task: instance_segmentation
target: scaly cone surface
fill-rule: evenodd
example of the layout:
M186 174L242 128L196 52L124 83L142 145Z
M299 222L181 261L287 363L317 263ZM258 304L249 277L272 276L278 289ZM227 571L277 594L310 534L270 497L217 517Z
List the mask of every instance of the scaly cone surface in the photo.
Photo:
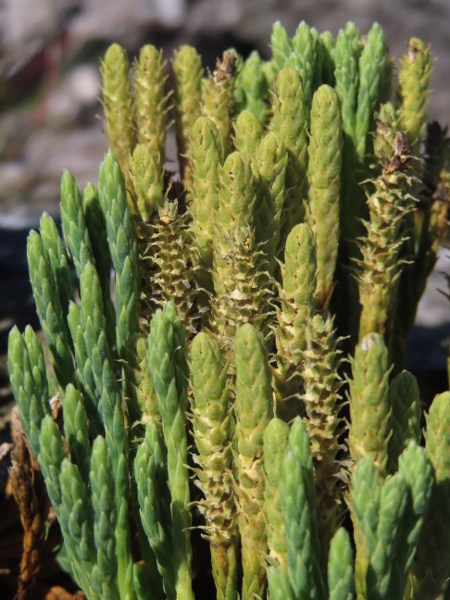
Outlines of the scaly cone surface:
M237 598L237 554L238 544L237 513L232 475L233 460L231 443L235 425L230 406L230 395L227 380L227 365L223 365L219 344L210 335L201 332L192 340L190 366L192 377L192 392L193 434L197 451L193 458L198 466L194 470L196 477L196 484L202 491L204 498L198 502L198 508L205 518L204 535L210 542L212 565L218 600L232 600Z

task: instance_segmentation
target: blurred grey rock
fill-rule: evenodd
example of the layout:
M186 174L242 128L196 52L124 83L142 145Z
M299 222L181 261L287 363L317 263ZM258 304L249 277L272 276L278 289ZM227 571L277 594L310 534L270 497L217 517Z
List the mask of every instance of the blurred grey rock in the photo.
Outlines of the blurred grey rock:
M131 44L133 47L132 38L136 36L136 32L145 27L161 25L170 29L182 26L187 16L187 0L128 0L124 2L117 0L87 0L83 5L83 10L73 19L70 29L70 36L74 41L94 38L117 41L125 45Z
M96 184L98 176L98 169L104 154L107 150L107 143L103 133L101 123L97 121L94 125L70 131L53 130L48 128L36 131L29 139L24 152L20 160L0 163L0 182L4 179L8 186L0 185L0 225L7 220L11 223L27 223L45 210L57 212L59 201L61 176L64 169L71 170L81 189L90 181Z
M448 249L440 248L438 256L438 260L434 270L428 280L425 292L419 304L414 328L411 333L408 342L407 366L410 370L419 371L427 371L446 370L447 359L449 352L450 326L450 302L444 293L448 293L447 283L444 274L450 274L450 253Z
M446 121L446 112L450 103L450 80L448 73L450 50L448 27L450 20L450 2L446 0L308 0L181 0L65 0L0 0L0 56L0 75L7 65L16 70L43 46L62 31L66 31L68 45L73 48L81 46L90 40L116 41L135 50L142 36L162 28L168 32L176 30L178 42L195 44L200 36L213 39L226 34L237 40L264 50L269 47L272 24L279 19L291 35L302 19L320 31L329 30L334 34L350 20L365 34L375 20L381 24L389 42L392 54L397 56L405 50L408 39L414 35L432 44L433 56L439 59L435 64L430 86L440 91L430 96L430 118Z
M0 63L0 73L11 75L18 70L54 38L60 33L66 16L80 4L80 0L1 0L0 5L0 54L2 59Z
M91 65L79 65L70 71L65 77L57 88L47 100L46 109L51 120L52 127L73 125L83 119L83 114L95 110L99 109L100 82L99 69Z
M438 252L438 260L434 270L430 276L427 283L427 289L419 305L416 318L416 324L423 327L428 327L433 325L437 322L445 323L446 322L450 323L450 302L445 294L450 292L447 288L447 283L444 275L450 273L450 251L446 248L440 248Z
M51 55L63 52L67 49L74 51L93 40L109 42L116 41L127 47L135 48L140 45L143 31L160 27L168 30L181 27L186 19L186 0L86 0L0 0L0 79L8 79L23 71L39 68L32 64L39 56L42 63L52 60Z

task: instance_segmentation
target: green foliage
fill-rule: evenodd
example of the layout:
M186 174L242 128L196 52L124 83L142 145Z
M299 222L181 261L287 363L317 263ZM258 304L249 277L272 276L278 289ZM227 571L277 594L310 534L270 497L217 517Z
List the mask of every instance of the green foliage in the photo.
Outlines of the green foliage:
M187 45L174 54L171 79L161 51L146 45L130 72L125 50L113 44L102 63L105 127L111 148L100 168L98 188L89 183L82 194L70 172L63 173L61 191L62 241L54 221L46 214L28 240L28 262L35 303L63 406L62 422L52 415L44 351L34 330L11 330L7 365L24 432L38 461L64 537L65 561L88 599L190 600L206 583L209 561L196 555L208 546L218 599L416 600L443 596L450 575L449 392L437 396L430 407L423 449L418 383L404 368L405 346L418 303L447 230L450 184L448 131L436 123L426 126L427 87L431 69L430 51L420 40L411 39L396 80L382 29L376 24L364 38L351 22L335 37L301 23L292 38L280 23L275 24L271 39L272 57L266 62L254 51L245 61L230 49L211 74L204 78L200 55ZM174 126L181 177L170 180L164 170L166 129ZM416 197L420 189L426 203L422 221ZM198 545L192 530L198 528L205 541ZM166 91L166 81L173 81L173 93ZM398 101L388 102L395 86Z
M165 65L162 55L162 51L158 51L154 46L146 45L141 50L135 66L135 100L134 104L135 120L137 131L137 144L143 144L157 155L161 165L164 164L165 154L166 130L167 125L166 118L168 99L164 90L166 78L165 73Z
M227 366L223 364L219 344L209 335L201 331L194 339L191 346L191 364L193 400L192 404L193 418L193 433L198 454L193 457L198 466L195 470L197 476L196 483L203 493L205 499L198 502L198 506L205 519L204 533L211 544L211 555L214 579L220 598L236 598L237 584L236 557L238 536L236 503L232 475L233 458L232 449L232 439L235 425L230 409L230 392L227 380Z
M339 236L339 205L340 177L342 158L342 129L339 100L335 90L328 86L322 85L315 93L312 101L310 133L310 142L308 146L308 177L309 187L308 194L309 220L315 236L317 245L317 278L316 301L323 312L327 312L333 288L333 278L337 256Z
M289 567L288 576L293 598L305 599L310 598L325 598L325 586L320 568L321 554L318 532L317 509L313 466L308 435L303 421L297 416L292 426L289 438L289 444L287 456L283 462L281 493L282 502L288 546L288 555Z
M284 521L280 486L282 477L280 466L283 462L287 453L289 437L289 427L283 420L276 418L271 419L265 430L263 439L265 488L265 508L267 523L268 551L268 564L274 566L285 575L288 567L287 554L287 542ZM269 577L269 589L270 587L270 575Z
M129 152L133 149L135 142L135 130L133 126L133 117L132 102L130 94L131 80L129 73L129 63L126 51L117 44L113 44L108 49L102 62L103 98L105 117L105 128L111 148L124 171L127 169Z
M173 63L174 85L174 103L175 129L181 174L186 182L188 188L192 178L192 164L191 131L194 124L201 115L201 102L203 70L201 64L201 58L193 47L184 46L174 54Z
M432 485L432 467L422 448L411 442L400 458L398 472L392 476L388 476L382 484L373 462L366 456L358 463L352 482L352 507L363 536L363 547L357 542L357 562L367 554L368 560L364 566L365 580L359 582L364 596L369 599L402 597L408 572L412 562L431 495Z
M167 449L167 481L171 497L170 510L172 525L172 550L171 559L175 564L175 585L176 597L192 598L191 575L191 548L189 530L191 523L191 515L186 509L190 499L189 482L187 467L187 439L185 422L186 418L187 388L188 371L186 355L185 333L173 303L168 303L163 311L157 312L152 320L148 343L148 363L155 390L161 419L165 445Z
M264 476L263 469L264 461L263 438L264 432L272 416L272 398L271 375L267 357L267 352L263 337L251 324L245 324L236 333L234 344L234 357L236 373L235 393L236 429L235 438L236 454L235 458L237 499L239 504L238 523L241 538L243 571L242 599L250 599L255 594L263 596L265 588L265 572L261 559L261 552L266 551L267 539L264 514Z
M354 357L352 361L352 377L349 383L349 396L351 427L349 433L348 445L352 459L356 463L366 456L370 457L381 477L385 477L387 458L387 443L389 436L389 420L390 416L389 393L389 366L388 353L382 337L375 332L365 337L356 348Z

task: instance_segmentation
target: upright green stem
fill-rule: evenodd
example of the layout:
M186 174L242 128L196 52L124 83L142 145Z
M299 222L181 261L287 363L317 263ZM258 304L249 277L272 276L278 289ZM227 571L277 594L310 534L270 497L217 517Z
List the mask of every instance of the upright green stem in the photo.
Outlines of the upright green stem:
M195 468L196 483L203 493L204 499L198 502L198 508L205 518L204 532L210 544L213 573L219 600L235 600L237 596L237 550L238 544L237 513L231 472L233 464L231 442L235 424L230 408L229 388L227 384L227 365L223 366L219 344L211 336L202 332L195 337L191 346L191 364L193 399L192 405L193 419L193 431L197 452L194 459L199 468Z
M173 560L174 560L176 597L180 600L193 600L191 565L192 551L190 537L191 516L188 507L190 501L186 427L185 423L186 413L188 368L187 367L185 333L174 304L169 302L162 311L158 310L152 320L149 336L148 362L158 402L167 453L167 467L168 485L171 497L170 509L172 524L171 528Z
M242 547L243 582L241 600L249 600L256 595L262 597L266 586L266 577L262 553L266 551L267 543L267 536L264 518L264 473L263 434L272 416L272 398L271 375L266 347L262 334L248 323L237 330L234 345L234 355L236 374L236 399L235 403L236 417L236 431L235 435L237 452L235 456L236 474L236 490L239 506L238 522Z
M316 240L317 246L317 282L316 301L319 309L326 315L333 290L333 279L338 250L340 229L339 220L339 199L342 156L342 127L339 100L335 90L328 86L322 85L313 96L311 112L310 141L308 147L308 179L309 183L308 198L309 216Z

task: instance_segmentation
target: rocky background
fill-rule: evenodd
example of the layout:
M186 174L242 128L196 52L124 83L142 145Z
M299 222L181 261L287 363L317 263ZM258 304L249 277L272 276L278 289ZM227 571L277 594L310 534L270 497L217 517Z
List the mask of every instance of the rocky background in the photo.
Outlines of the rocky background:
M96 182L98 167L106 150L106 140L102 130L99 96L99 61L109 43L116 41L128 48L132 57L143 43L151 43L164 48L168 59L174 49L183 43L195 45L204 56L205 66L212 66L224 49L234 45L244 56L256 47L264 56L268 51L272 24L279 19L292 35L302 18L320 31L328 29L334 34L351 19L364 34L376 20L382 25L393 55L397 56L405 50L408 38L416 36L431 44L436 63L430 86L437 90L430 95L429 117L445 124L450 120L450 46L448 39L450 4L447 0L91 0L0 0L0 410L7 417L12 400L8 384L5 356L8 331L15 322L22 330L27 323L37 324L28 278L25 253L26 237L30 228L36 227L43 209L57 218L60 175L65 167L69 169L81 187L89 181ZM444 250L425 298L421 304L416 328L410 342L409 367L422 374L425 385L445 386L445 370L450 324L450 312L447 299L435 290L446 287L440 271L450 271Z

